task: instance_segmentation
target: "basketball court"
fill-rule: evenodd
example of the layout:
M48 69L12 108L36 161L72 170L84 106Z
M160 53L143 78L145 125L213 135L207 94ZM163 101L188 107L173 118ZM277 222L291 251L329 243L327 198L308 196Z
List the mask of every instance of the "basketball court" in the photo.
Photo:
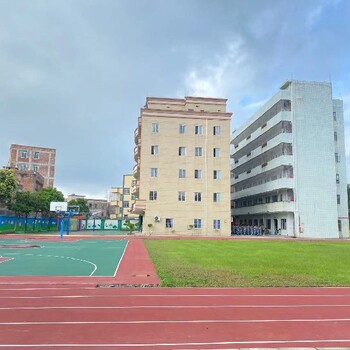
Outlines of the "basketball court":
M62 240L51 241L38 238L37 240L21 239L0 239L0 276L106 276L115 276L117 270L128 243L127 239L113 240L104 240L98 239L82 240L77 237L66 241Z

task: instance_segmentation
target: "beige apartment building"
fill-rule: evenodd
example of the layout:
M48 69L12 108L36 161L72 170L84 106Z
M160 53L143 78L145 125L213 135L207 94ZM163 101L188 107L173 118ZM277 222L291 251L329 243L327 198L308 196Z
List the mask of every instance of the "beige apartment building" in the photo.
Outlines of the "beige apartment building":
M136 163L134 167L134 176L137 182L132 194L136 195L136 200L131 211L140 215L143 232L157 234L206 235L215 236L229 236L231 231L230 216L230 122L232 113L226 113L226 99L191 97L181 99L148 97L144 108L141 108L138 126L135 131L135 143L134 156Z

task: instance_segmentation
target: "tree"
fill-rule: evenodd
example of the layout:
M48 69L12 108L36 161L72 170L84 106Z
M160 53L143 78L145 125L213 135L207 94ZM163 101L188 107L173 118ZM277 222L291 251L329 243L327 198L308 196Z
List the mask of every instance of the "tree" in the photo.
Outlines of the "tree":
M33 193L29 192L22 192L18 191L15 196L15 201L9 204L9 209L15 212L16 216L20 217L22 215L26 216L25 217L25 226L24 231L28 230L27 229L28 214L29 215L34 210L33 201Z
M126 221L124 224L124 226L128 229L129 233L127 234L131 235L133 234L133 230L134 232L136 228L136 224L129 221Z
M88 204L86 199L82 198L78 198L70 201L68 203L69 206L79 206L79 210L81 214L89 214L89 209Z
M10 169L0 169L0 204L3 204L7 206L13 202L15 198L18 186L17 180L16 179L14 170Z
M41 211L44 216L49 217L50 215L50 202L64 202L64 196L62 192L57 190L57 189L52 187L48 187L46 188L42 188L42 189L38 191L36 195L41 206Z

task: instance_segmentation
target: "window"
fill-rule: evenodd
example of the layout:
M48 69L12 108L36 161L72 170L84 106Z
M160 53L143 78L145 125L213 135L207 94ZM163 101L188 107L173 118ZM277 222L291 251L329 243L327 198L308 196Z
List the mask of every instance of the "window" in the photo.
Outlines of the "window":
M220 219L214 219L213 222L213 228L217 230L219 230L221 227L221 223Z
M336 121L337 119L337 117L336 112L333 112L333 120Z
M216 202L220 202L221 200L221 194L219 193L213 193L213 201Z
M213 135L220 135L221 131L221 127L219 126L214 126L213 129Z
M168 228L173 228L173 218L166 218L165 221L165 227Z
M267 229L269 229L270 231L271 227L271 219L267 219L266 223Z
M202 170L198 169L195 169L194 176L195 179L201 179L202 177Z
M33 158L35 159L39 159L39 152L38 151L34 151L33 154Z
M38 172L39 168L39 166L38 165L34 165L33 164L32 169L34 172Z
M152 123L152 132L154 133L158 133L159 131L159 124L157 123Z
M154 155L155 155L159 153L159 149L158 145L152 145L151 148L151 154Z
M128 208L129 206L129 201L123 201L123 208Z
M186 170L184 169L179 169L179 178L185 178L186 176Z
M340 183L339 174L336 174L336 183L339 184Z
M149 200L157 200L157 191L150 191L149 194Z
M340 196L338 193L337 198L337 204L340 204Z
M194 219L194 228L197 229L201 228L201 219Z
M338 220L338 231L341 232L342 230L342 225L341 220Z
M213 148L213 157L219 157L220 155L220 149L218 148Z
M136 195L132 194L131 196L131 200L135 200L136 199Z
M28 153L27 150L21 150L20 153L20 157L23 158L27 158Z
M195 135L199 135L203 134L203 126L201 125L196 125L195 128Z
M202 156L202 147L195 147L195 156Z
M340 157L338 153L335 153L335 159L336 163L340 163Z
M132 180L131 185L131 187L135 187L136 185L136 180Z
M186 130L186 125L184 124L180 124L179 127L179 133L181 134L185 134Z
M337 132L334 132L334 141L335 141L339 140L337 138Z
M221 170L214 170L213 173L213 179L221 179Z
M282 230L286 230L287 228L287 220L285 219L281 219L281 228Z
M125 195L129 195L130 193L130 188L124 188L123 191L124 196Z
M158 168L151 168L150 176L153 177L158 177Z
M185 156L186 154L186 147L179 147L179 151L178 152L179 156Z
M201 192L195 192L194 195L195 202L201 202Z
M185 192L183 191L179 191L178 194L178 201L185 201Z
M120 214L123 214L123 208L120 208L119 211Z
M27 170L27 165L25 164L20 164L19 167L20 170Z

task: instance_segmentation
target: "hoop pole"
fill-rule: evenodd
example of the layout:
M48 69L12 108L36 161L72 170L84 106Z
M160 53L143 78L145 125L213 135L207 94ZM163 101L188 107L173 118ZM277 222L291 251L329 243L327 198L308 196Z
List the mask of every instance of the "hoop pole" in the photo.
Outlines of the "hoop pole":
M60 236L61 240L63 238L64 226L63 214L61 211L60 222Z
M70 229L70 223L71 213L72 212L68 211L67 216L67 224L66 231L67 235L69 235Z

